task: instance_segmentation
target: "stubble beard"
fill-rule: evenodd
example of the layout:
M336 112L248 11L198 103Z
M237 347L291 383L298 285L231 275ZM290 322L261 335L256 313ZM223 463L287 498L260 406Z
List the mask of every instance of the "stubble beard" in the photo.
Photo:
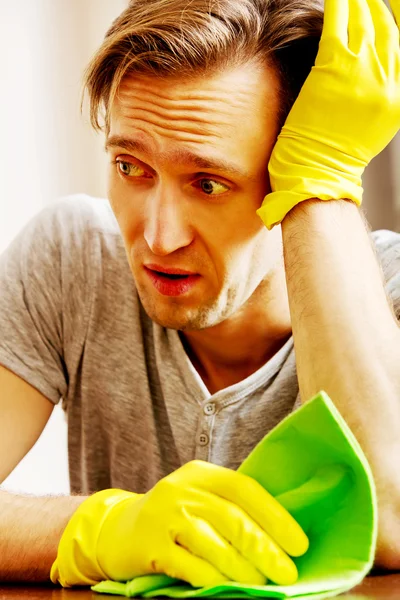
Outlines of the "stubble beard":
M138 288L139 298L146 313L152 321L163 327L181 331L200 330L209 328L219 324L232 314L232 301L231 294L227 294L228 298L221 299L221 295L217 298L212 299L207 303L200 306L188 307L180 300L169 298L165 304L158 302L154 295Z

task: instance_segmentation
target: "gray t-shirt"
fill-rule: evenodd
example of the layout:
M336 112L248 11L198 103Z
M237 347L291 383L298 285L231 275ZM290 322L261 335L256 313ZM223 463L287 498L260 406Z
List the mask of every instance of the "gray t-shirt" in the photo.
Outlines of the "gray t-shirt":
M77 195L54 202L29 223L0 258L0 363L27 381L55 404L61 400L68 419L68 444L71 493L90 493L110 486L140 492L148 491L158 480L192 459L201 459L236 469L261 438L300 404L292 337L263 367L243 381L211 395L185 353L177 331L163 328L151 321L141 307L116 220L106 200ZM400 235L389 231L380 231L373 234L385 276L387 291L393 300L396 316L400 316Z

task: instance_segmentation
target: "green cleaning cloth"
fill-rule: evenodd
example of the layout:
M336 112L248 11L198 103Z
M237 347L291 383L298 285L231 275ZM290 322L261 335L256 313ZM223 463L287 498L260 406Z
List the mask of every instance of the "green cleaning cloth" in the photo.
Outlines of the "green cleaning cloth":
M289 586L268 585L256 586L230 582L207 588L194 588L185 582L161 574L138 577L126 583L104 581L91 588L97 592L127 596L187 598L202 597L234 598L259 597L309 599L318 600L344 592L358 584L372 567L376 545L377 527L376 492L370 467L356 439L326 393L322 392L286 418L257 445L240 467L239 471L253 477L287 509L303 528L309 538L310 545L306 555L294 559L299 573L297 584Z

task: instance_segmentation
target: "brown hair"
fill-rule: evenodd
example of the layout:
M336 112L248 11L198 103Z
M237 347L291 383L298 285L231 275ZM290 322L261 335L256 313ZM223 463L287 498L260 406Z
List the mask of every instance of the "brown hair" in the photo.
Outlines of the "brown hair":
M106 132L109 128L109 110L122 79L132 73L162 77L172 76L185 77L195 77L253 60L259 60L274 66L280 77L280 121L282 125L315 61L323 23L323 13L322 0L131 0L128 7L112 24L107 32L103 43L92 59L85 72L84 87L89 96L91 125L97 130L104 129L99 120L99 114L103 110Z

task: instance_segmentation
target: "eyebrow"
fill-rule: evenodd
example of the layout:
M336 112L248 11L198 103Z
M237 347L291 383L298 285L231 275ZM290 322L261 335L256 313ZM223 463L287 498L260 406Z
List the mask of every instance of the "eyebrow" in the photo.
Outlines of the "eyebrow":
M200 169L206 169L218 171L222 171L228 174L251 180L255 179L250 174L233 163L227 161L222 159L216 159L201 156L187 149L178 149L171 152L163 152L159 155L162 160L168 160L184 165L193 165ZM138 140L121 136L111 136L106 140L105 149L107 151L111 148L122 148L132 153L139 152L146 155L150 155L150 150L146 144Z

